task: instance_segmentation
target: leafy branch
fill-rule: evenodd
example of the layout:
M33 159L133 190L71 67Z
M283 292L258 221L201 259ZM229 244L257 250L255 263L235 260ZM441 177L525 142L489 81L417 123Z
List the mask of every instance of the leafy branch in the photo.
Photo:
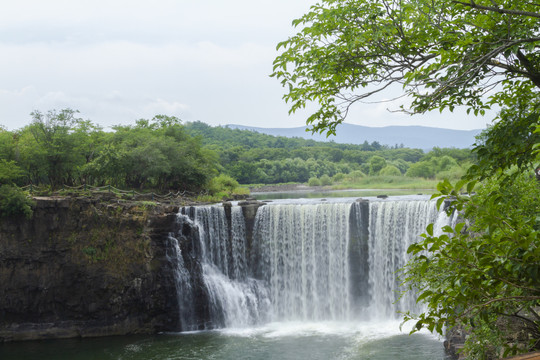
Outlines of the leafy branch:
M472 8L480 10L493 12L501 14L513 15L540 18L540 13L528 11L515 10L511 9L505 9L500 7L490 6L484 6L478 4L472 0L468 2L464 2L455 0L453 0L452 3L458 4Z

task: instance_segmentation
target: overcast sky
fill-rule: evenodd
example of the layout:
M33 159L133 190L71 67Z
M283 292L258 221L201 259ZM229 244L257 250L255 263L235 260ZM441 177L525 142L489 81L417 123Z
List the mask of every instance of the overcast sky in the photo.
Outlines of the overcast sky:
M80 116L106 127L117 124L133 124L137 118L151 118L157 114L176 116L185 121L202 121L211 125L237 124L264 127L295 127L304 125L307 112L288 116L288 107L281 98L285 91L276 79L270 77L276 44L295 33L290 21L304 14L317 0L106 0L16 0L3 3L0 13L0 123L11 130L21 128L31 121L30 113L35 110L43 111L68 108L80 110ZM367 126L418 125L459 129L476 129L485 127L492 115L483 119L459 113L440 115L436 113L413 117L387 111L390 104L358 104L346 122Z

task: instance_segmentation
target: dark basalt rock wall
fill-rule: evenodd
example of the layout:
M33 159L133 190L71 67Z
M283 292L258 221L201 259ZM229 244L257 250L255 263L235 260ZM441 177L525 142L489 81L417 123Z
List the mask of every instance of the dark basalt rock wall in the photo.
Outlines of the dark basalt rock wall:
M140 203L114 203L88 199L69 199L37 198L33 219L15 218L0 220L0 341L25 340L50 338L83 337L157 332L178 329L178 304L174 276L167 254L167 236L174 229L178 207L144 205Z
M355 206L351 206L350 218L353 219L350 223L350 238L348 251L349 261L349 271L351 279L351 290L352 298L356 300L352 305L356 313L363 315L362 310L368 307L370 300L368 278L369 280L369 233L368 229L369 217L369 201L365 199L358 199Z

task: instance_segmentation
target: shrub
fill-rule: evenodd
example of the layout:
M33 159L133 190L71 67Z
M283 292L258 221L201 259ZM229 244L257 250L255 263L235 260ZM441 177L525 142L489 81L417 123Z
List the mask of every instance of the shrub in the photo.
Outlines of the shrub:
M211 179L209 183L209 189L211 194L216 194L220 192L227 192L232 193L240 184L233 178L229 176L224 174L220 174L220 175L216 177Z
M459 166L458 165L455 159L447 155L446 155L436 159L436 161L440 172L441 171L445 171L457 166Z
M14 186L8 185L2 185L0 188L0 217L19 216L24 216L27 218L31 218L33 213L32 207L34 203L23 191L18 188Z
M387 165L386 161L383 157L375 155L370 159L369 164L370 167L369 172L370 175L378 175L381 169L382 169Z
M369 174L370 170L370 166L369 163L364 163L360 165L360 171L365 174Z
M396 166L392 165L387 165L387 166L380 170L379 175L382 176L401 176L402 174L401 172Z
M324 186L332 185L333 181L332 180L327 174L321 176L320 181L321 185Z
M366 174L363 172L359 170L356 170L348 174L347 178L351 180L352 181L358 180L363 178L366 177Z
M436 178L440 180L446 179L451 180L459 180L466 172L467 171L458 165L456 165L447 170L441 171L436 174Z
M415 163L410 166L405 175L407 176L414 177L433 178L435 174L435 169L432 163L428 161L421 161L416 163Z
M332 177L332 180L335 182L340 182L344 180L346 176L344 173L338 173L336 174Z
M390 165L392 165L398 168L402 174L405 174L411 164L408 162L402 159L397 159L387 163Z
M309 186L321 186L321 182L318 178L314 177L310 177L312 178L309 178L308 183Z

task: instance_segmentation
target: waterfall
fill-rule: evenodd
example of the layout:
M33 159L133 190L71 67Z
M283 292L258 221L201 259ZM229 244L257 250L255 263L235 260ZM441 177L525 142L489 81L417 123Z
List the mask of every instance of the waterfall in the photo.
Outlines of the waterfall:
M400 297L399 288L400 283L398 270L404 266L408 259L406 251L410 244L419 241L419 235L425 232L426 226L436 220L438 212L434 203L430 201L385 201L370 203L370 211L369 266L370 270L369 279L372 300L371 305L373 314L377 317L385 318L396 316L396 311L417 310L414 294L407 293Z
M399 270L408 260L406 252L409 245L417 241L429 223L436 223L435 228L440 228L451 221L445 214L437 210L434 201L422 200L379 201L270 204L259 207L256 213L252 231L247 232L242 206L206 206L186 208L178 217L182 236L171 237L171 259L176 253L177 285L182 330L253 326L273 321L344 321L370 318L395 319L399 311L419 310L413 293L399 297Z
M455 217L448 217L445 212L437 210L436 201L394 201L370 202L369 273L369 282L371 294L370 312L374 317L383 318L396 317L403 311L421 312L422 308L416 301L416 295L411 292L401 293L400 288L400 275L399 270L406 264L410 257L407 253L407 248L412 244L420 240L420 234L424 233L428 224L433 223L435 235L441 234L442 227L455 223Z
M171 234L168 239L169 241L168 253L166 254L169 260L173 265L176 281L177 301L178 303L180 323L182 327L181 330L186 331L196 330L195 326L196 322L194 307L194 301L191 276L184 262L181 249L177 239Z
M280 320L344 320L350 317L350 300L348 266L349 213L351 204L343 203L334 204L298 205L269 205L259 209L256 220L255 233L260 237L256 240L261 241L262 257L265 261L265 273L271 296L275 319Z
M191 256L197 259L202 277L200 286L204 287L203 292L207 302L207 310L209 318L201 327L200 323L197 328L208 329L218 327L245 327L267 321L270 311L270 302L266 286L262 281L248 276L247 267L245 223L240 207L231 207L230 217L223 206L202 206L190 208L189 214L179 215L179 221L190 224L196 228L198 235L192 237L194 251ZM179 293L179 297L191 297L187 293ZM180 291L190 290L185 286L179 286Z

